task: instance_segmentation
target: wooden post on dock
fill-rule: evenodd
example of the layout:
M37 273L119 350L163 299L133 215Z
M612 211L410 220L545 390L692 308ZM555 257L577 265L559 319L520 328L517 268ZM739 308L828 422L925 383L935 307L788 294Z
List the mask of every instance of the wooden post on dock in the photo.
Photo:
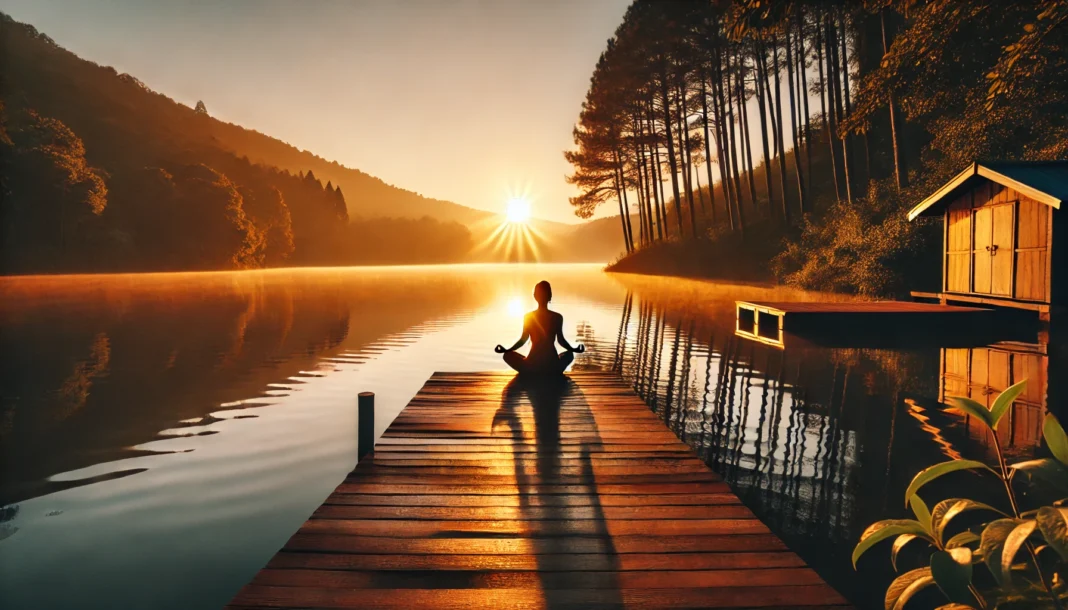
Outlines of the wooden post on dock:
M360 392L358 395L358 433L357 446L358 462L362 460L367 454L373 452L374 446L374 427L375 423L374 412L374 400L375 396L373 392Z

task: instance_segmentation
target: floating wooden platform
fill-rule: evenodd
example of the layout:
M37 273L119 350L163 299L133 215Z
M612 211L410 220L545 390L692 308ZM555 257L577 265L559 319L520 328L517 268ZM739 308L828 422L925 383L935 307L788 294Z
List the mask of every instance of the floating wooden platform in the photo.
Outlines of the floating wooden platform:
M945 330L968 328L990 319L995 312L991 309L930 303L894 301L850 302L761 302L737 301L736 334L773 345L783 346L785 332L810 332L815 330L860 331L881 331L898 332L904 330L934 329Z
M230 608L681 608L845 606L846 602L746 508L728 486L667 428L617 375L581 372L551 387L526 387L507 373L435 373L384 433L374 449L232 602Z

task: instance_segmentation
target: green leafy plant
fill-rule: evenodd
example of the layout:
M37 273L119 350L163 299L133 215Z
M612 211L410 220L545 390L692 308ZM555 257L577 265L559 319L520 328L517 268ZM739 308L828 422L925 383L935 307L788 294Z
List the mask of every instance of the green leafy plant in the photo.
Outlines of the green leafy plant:
M1029 509L1022 506L1016 487L1024 484L1038 491L1068 496L1068 436L1053 414L1046 414L1042 433L1053 457L1007 464L997 436L998 425L1026 386L1026 379L1004 390L989 407L967 397L948 398L953 408L979 420L992 436L997 465L960 458L933 465L917 473L905 492L905 504L910 507L915 519L889 519L874 523L865 530L853 552L854 568L861 555L880 542L892 539L891 563L898 572L898 555L907 544L923 542L933 549L927 566L905 571L890 584L885 597L885 610L901 610L917 593L931 586L937 587L948 601L940 610L1007 608L1052 608L1063 610L1068 599L1068 510L1063 499L1049 505ZM918 493L924 486L946 474L966 470L977 472L1004 488L1005 504L1001 509L969 498L949 498L929 509ZM986 519L980 525L947 537L949 523L962 513L974 511Z

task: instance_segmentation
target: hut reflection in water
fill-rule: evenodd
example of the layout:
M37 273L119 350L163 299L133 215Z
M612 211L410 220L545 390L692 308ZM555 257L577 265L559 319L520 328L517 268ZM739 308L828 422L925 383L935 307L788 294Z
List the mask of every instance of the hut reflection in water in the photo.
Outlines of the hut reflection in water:
M889 348L827 347L804 341L782 347L737 336L722 324L630 295L626 298L612 360L604 363L623 375L656 413L717 472L722 474L752 510L836 588L858 603L880 602L889 574L854 573L848 556L864 528L877 519L904 515L901 497L913 475L924 467L954 456L982 457L987 448L977 428L941 404L947 394L991 397L1020 378L1033 380L1001 434L1003 444L1019 455L1033 454L1040 441L1049 363L1044 344L1014 342L978 347L943 347L925 338L915 347L897 340Z

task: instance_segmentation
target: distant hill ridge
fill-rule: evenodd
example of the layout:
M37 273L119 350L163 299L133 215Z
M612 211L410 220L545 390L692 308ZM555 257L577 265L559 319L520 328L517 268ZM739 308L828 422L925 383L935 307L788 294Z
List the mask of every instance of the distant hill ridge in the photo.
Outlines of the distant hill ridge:
M448 201L427 197L406 189L388 184L381 179L354 168L350 168L262 133L234 124L212 119L209 125L210 136L223 148L247 157L254 163L264 163L294 172L311 170L322 180L328 180L343 188L349 205L349 214L355 217L404 217L417 218L426 216L468 224L489 218L494 214Z
M116 106L121 107L129 123L151 123L172 127L166 135L170 139L183 142L191 149L218 148L259 163L295 173L311 170L323 181L330 181L344 190L349 214L352 218L398 217L419 218L425 216L468 224L490 217L491 213L447 201L430 198L389 184L360 170L346 167L259 132L210 117L151 89L135 77L79 57L27 24L22 24L1 13L0 28L29 28L36 36L22 39L19 44L5 44L3 63L5 96L13 89L31 106L48 115L60 117L79 134L93 129L78 119L108 117ZM77 100L84 111L74 116L69 108L72 100ZM91 162L95 151L90 150L86 152ZM31 67L33 79L25 71Z

